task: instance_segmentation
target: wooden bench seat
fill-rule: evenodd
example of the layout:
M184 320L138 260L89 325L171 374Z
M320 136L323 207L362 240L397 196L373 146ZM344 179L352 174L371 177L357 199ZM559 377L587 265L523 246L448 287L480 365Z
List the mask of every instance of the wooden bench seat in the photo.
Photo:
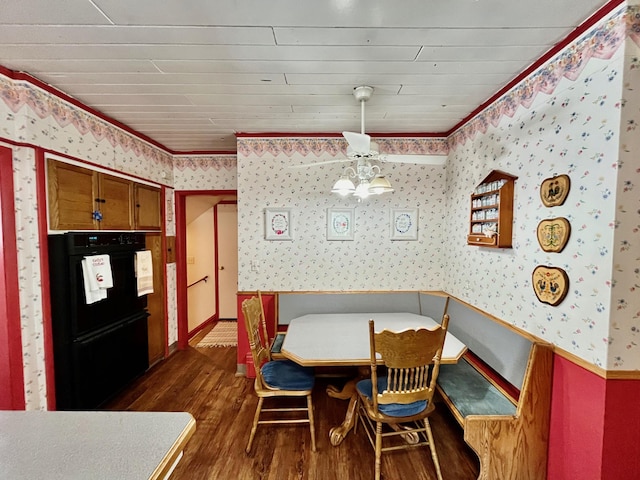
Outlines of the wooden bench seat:
M465 359L454 365L442 365L438 379L438 390L455 417L463 427L465 441L477 454L480 460L480 479L487 480L534 480L546 478L548 437L549 431L553 352L550 344L532 343L522 387L517 402Z
M311 313L330 313L409 312L440 319L444 312L450 315L449 331L467 346L472 355L467 355L457 364L441 365L438 382L440 394L464 429L464 439L480 458L480 480L521 480L546 478L547 451L549 432L553 354L551 345L540 342L534 337L443 292L280 292L276 304L276 330L287 327L292 318ZM475 357L481 360L484 368L478 368Z

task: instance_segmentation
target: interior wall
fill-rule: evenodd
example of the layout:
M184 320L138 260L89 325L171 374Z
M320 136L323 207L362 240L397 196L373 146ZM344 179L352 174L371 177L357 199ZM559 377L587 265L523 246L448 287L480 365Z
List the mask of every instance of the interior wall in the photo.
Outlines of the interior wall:
M618 11L617 22L603 22L522 83L451 137L452 147L448 168L448 214L447 235L449 246L445 267L447 272L446 291L599 367L606 368L609 343L624 340L609 335L614 241L620 121L621 82L623 63L621 39L615 45L605 44L624 19ZM466 245L471 194L474 188L493 169L500 169L517 176L515 184L513 249L497 250ZM531 274L538 265L556 266L565 270L569 278L568 294L562 303L554 307L538 301L532 287ZM537 240L536 230L540 220L563 216L571 223L571 235L565 248L561 253L543 252ZM540 197L540 185L546 179L561 174L569 175L571 182L570 193L562 206L544 207ZM640 356L629 354L626 359L626 367L640 368Z
M387 163L383 167L383 171L394 187L395 193L372 197L359 203L354 197L344 198L330 192L334 182L342 175L345 163L337 163L292 170L290 166L345 157L346 142L342 139L297 138L293 139L238 138L238 165L239 291L263 290L308 291L441 289L444 275L442 267L443 253L448 242L443 233L447 219L445 213L445 166ZM395 241L390 239L391 227L390 220L392 208L417 208L419 217L418 241ZM327 241L327 208L354 208L355 234L353 241ZM289 241L265 240L265 207L291 208L293 240ZM416 143L433 141L428 139L412 139Z
M188 309L188 331L192 332L204 323L213 318L216 313L215 260L215 241L214 214L213 207L210 207L188 224L186 233L187 241L186 251L187 257L187 285L190 285L206 276L209 280L200 282L187 289ZM187 210L190 204L187 200Z

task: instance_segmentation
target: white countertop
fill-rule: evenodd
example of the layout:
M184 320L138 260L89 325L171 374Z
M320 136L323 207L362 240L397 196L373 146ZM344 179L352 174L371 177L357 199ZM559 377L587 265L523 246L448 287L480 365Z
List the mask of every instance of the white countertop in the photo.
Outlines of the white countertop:
M195 429L195 419L187 412L59 412L25 411L0 411L0 478L15 480L102 480L130 480L163 478L180 457L183 447Z
M397 313L356 313L334 314L309 314L291 320L282 347L282 355L303 365L313 366L332 365L342 365L349 366L370 364L370 353L368 321L374 319L376 332L385 329L397 331L422 327L433 328L439 324L429 317L405 312ZM442 357L442 363L456 363L466 350L466 346L451 333L447 332Z

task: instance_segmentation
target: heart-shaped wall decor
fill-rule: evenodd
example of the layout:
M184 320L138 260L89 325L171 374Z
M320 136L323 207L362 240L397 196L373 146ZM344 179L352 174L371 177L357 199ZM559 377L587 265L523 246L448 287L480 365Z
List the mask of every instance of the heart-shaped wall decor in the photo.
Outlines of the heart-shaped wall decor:
M534 269L532 276L532 283L536 296L540 302L555 306L561 303L568 292L569 286L569 279L566 273L563 269L556 267L539 266Z
M569 222L564 216L541 221L537 228L537 235L538 241L542 249L546 252L553 252L558 253L562 251L567 244L571 231L571 227Z
M570 189L570 179L568 175L561 175L546 179L542 183L540 189L540 194L542 202L545 206L550 207L562 205L566 199Z

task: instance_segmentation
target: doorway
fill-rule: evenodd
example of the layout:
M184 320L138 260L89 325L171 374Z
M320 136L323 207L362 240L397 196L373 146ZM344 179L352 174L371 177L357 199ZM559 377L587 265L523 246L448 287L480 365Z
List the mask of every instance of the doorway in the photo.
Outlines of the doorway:
M175 191L176 213L176 234L178 347L182 349L187 348L189 339L208 326L223 318L237 318L235 310L237 287L237 204L235 191ZM222 255L220 249L222 245L223 251Z
M219 320L238 320L236 295L238 290L238 249L237 226L237 202L222 201L215 206L217 255L216 260L218 276L217 281L218 315Z

